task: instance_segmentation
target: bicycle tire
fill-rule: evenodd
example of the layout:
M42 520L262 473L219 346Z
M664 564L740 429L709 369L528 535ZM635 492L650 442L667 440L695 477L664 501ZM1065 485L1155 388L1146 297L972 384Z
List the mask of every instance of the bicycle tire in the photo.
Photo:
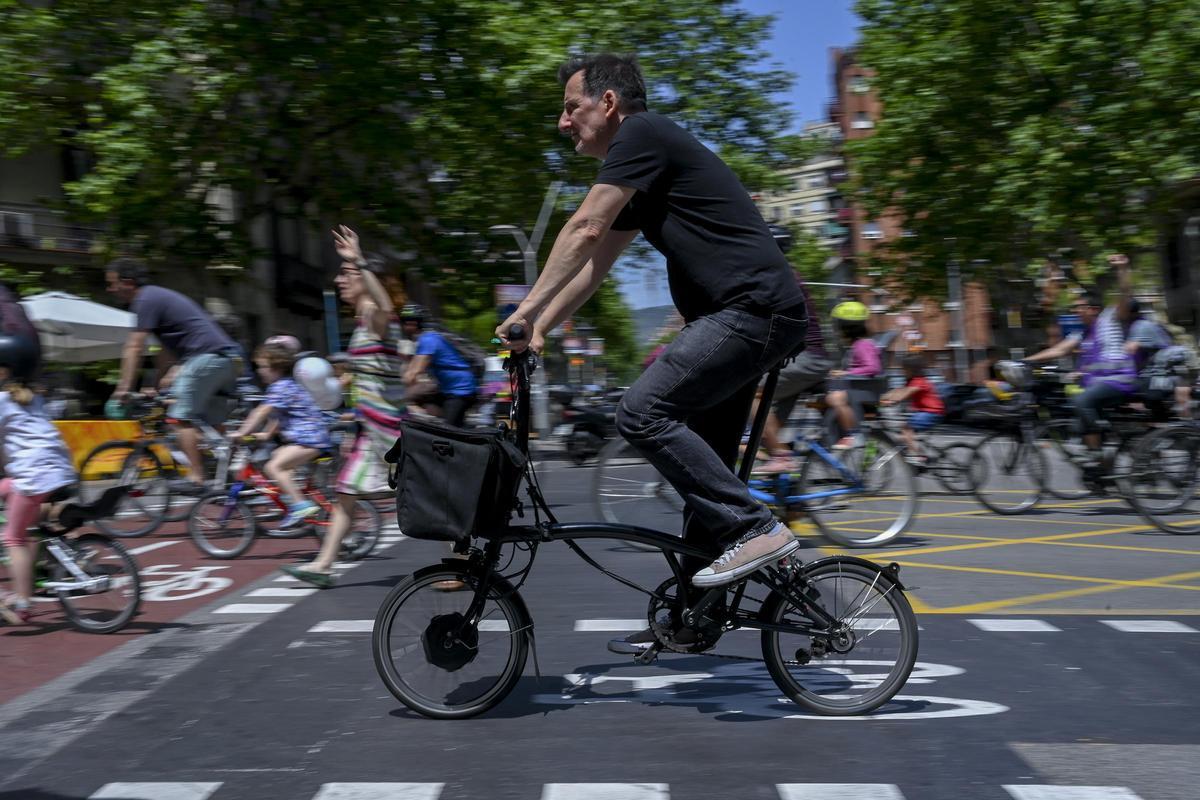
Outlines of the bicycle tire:
M1031 440L1027 440L1023 434L1003 431L990 434L978 443L973 454L971 474L975 498L992 512L1002 515L1016 515L1032 509L1041 501L1045 479L1045 461L1042 453ZM1018 485L1016 489L1004 488L1014 484Z
M905 532L917 514L918 498L915 475L903 456L903 449L879 430L865 433L864 445L845 452L840 461L856 474L862 476L863 490L829 498L801 501L798 505L812 520L823 535L834 543L851 548L877 547L893 540ZM857 489L841 473L818 456L810 452L803 461L794 490L798 496L824 490L829 491ZM893 497L899 497L901 505L895 512L889 507Z
M974 487L971 477L971 463L974 453L974 446L964 442L952 442L940 451L937 457L937 462L930 470L939 483L948 493L968 495L973 493Z
M80 631L105 634L119 631L129 623L138 611L141 600L141 583L136 562L124 546L114 538L101 534L92 533L79 536L67 542L77 566L91 577L108 577L111 583L105 591L92 594L59 589L56 593L69 623ZM62 564L55 562L52 568L52 579L58 581L75 580ZM117 598L119 606L92 610L94 603Z
M113 440L99 445L88 454L80 466L80 498L85 503L93 502L108 488L114 485L129 485L133 487L120 502L112 516L93 521L95 528L110 536L128 538L143 536L157 529L163 521L170 502L170 493L162 463L157 454L145 443L133 440Z
M684 503L682 498L651 464L624 439L618 438L607 443L597 456L593 481L593 494L596 512L605 521L612 524L634 525L662 530L677 530L680 526ZM622 542L632 549L660 553L660 549L629 542Z
M355 513L351 520L351 526L341 544L340 555L344 560L355 561L364 558L370 554L378 542L382 527L382 517L377 507L369 500L360 499L355 502Z
M801 569L798 576L807 582L802 591L811 603L815 592L827 614L849 625L850 647L844 652L833 652L833 658L826 660L831 651L817 656L817 638L797 633L798 638L808 640L807 662L798 658L802 649L782 644L785 633L778 630L763 630L761 636L763 656L769 672L780 690L798 705L823 716L847 716L865 714L887 703L904 686L916 661L919 644L917 621L910 604L900 587L883 573L845 557L833 557ZM804 609L797 609L792 600L773 590L760 609L760 619L766 624L785 625L789 611L808 622ZM879 680L880 660L861 656L889 652L894 649L897 655L883 680ZM842 614L838 613L838 594L841 581L856 585L847 595L855 598ZM847 685L876 686L859 699L847 698ZM864 616L885 599L894 616L881 617L882 611L876 611L872 617ZM866 667L866 672L859 677L854 667ZM847 658L857 651L860 658ZM822 664L832 669L821 670ZM791 671L796 666L799 676Z
M1144 519L1162 531L1179 535L1192 535L1200 533L1200 430L1192 426L1175 425L1157 430L1142 438L1132 450L1131 476L1126 478L1126 497Z
M523 601L508 581L499 576L492 576L482 619L495 623L487 628L472 627L443 649L430 650L429 642L447 642L454 632L450 627L461 623L462 614L472 602L480 577L465 564L442 563L419 570L392 588L377 612L372 637L372 648L376 669L388 690L411 710L433 719L458 719L472 717L489 710L506 697L521 679L527 657L532 623ZM460 674L474 664L485 648L478 637L481 632L488 634L487 642L509 642L511 649L494 679L477 675L476 669ZM414 620L396 620L406 603L419 594L443 613L425 617L429 612L416 608ZM441 699L425 695L414 684L428 673L440 687ZM405 628L399 649L401 656L413 656L397 666L391 638L396 627ZM435 589L432 585L444 581L464 581L469 591L448 592ZM447 689L447 676L463 678L461 683ZM493 617L492 605L503 617ZM441 664L429 661L435 655ZM472 697L465 697L464 690L471 692Z
M229 496L228 492L208 494L197 501L189 514L187 522L188 533L198 548L209 557L224 560L235 558L247 552L253 543L257 530L257 521L253 513L243 501Z
M1056 419L1039 426L1034 433L1034 438L1043 452L1046 468L1045 491L1056 498L1066 501L1071 501L1084 499L1092 495L1092 490L1083 485L1083 471L1071 456L1065 446L1067 442L1078 438L1074 430L1075 422L1070 419Z

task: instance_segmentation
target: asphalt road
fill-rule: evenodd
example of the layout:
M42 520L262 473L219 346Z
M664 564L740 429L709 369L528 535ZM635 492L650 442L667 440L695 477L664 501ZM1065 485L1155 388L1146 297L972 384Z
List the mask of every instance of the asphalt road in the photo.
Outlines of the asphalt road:
M1196 686L1200 685L1200 539L1156 534L1114 500L1062 504L1020 517L997 517L965 498L933 493L923 498L920 517L906 538L870 556L900 563L922 626L918 668L898 697L870 718L814 719L784 701L760 664L671 654L644 668L606 651L605 641L645 617L643 598L592 571L561 545L543 547L523 594L536 621L539 680L532 661L508 700L478 719L440 723L413 716L384 689L370 660L369 625L384 594L402 576L443 556L443 546L408 539L343 571L336 589L316 593L267 573L0 705L0 798L304 799L671 798L870 800L985 798L1031 800L1195 800L1200 782L1200 732ZM543 485L562 519L590 519L590 471L555 462L543 470ZM653 584L665 576L658 556L600 542L589 548L601 560L642 583ZM753 654L755 636L734 632L718 651ZM816 557L822 541L806 539Z

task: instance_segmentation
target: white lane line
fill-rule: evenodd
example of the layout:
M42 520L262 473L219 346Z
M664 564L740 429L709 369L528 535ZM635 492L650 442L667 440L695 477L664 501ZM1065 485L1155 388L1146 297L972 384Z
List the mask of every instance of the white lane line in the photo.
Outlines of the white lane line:
M647 627L647 621L643 619L584 619L575 621L573 629L577 632L628 632L639 631Z
M325 783L312 800L436 800L440 795L444 784L440 783Z
M1103 786L1067 786L1045 785L1004 785L1003 787L1014 800L1141 800L1138 795L1125 787Z
M669 800L668 784L657 783L645 784L623 783L552 783L544 785L541 800Z
M904 800L904 796L895 784L801 784L777 784L776 788L782 800Z
M244 595L246 598L269 597L296 597L309 595L321 591L317 588L313 587L267 587L254 590Z
M273 582L282 583L302 583L299 579L289 575L285 575L280 577L276 577Z
M149 544L134 548L129 550L130 555L138 555L178 544L183 540L174 540Z
M233 603L214 610L212 613L217 614L274 614L290 608L293 604L287 603L278 604Z
M481 620L478 627L479 630L485 632L507 632L510 630L507 620L501 619L487 620Z
M122 782L107 784L90 796L90 800L101 800L105 798L116 800L207 800L222 784L218 782Z
M980 618L978 619L968 619L967 621L982 631L989 632L1061 632L1060 628L1042 620L1031 619Z
M1132 633L1198 633L1197 629L1179 622L1167 620L1099 620L1104 624L1118 631Z
M329 620L318 623L309 629L308 633L371 633L374 625L374 619L358 619L356 620Z

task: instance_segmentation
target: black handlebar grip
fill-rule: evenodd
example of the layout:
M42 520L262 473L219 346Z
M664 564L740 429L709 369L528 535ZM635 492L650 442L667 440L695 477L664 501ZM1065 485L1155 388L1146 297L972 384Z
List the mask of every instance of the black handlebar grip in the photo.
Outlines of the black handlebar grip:
M511 324L508 333L508 339L511 341L517 341L525 339L525 331L523 326L519 324Z

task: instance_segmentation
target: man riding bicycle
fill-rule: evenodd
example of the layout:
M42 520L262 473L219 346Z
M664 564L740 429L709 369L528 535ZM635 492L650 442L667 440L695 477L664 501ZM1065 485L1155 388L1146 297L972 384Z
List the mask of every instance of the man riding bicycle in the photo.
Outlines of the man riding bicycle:
M1122 255L1109 256L1109 263L1117 269L1121 296L1116 305L1104 308L1100 293L1090 289L1074 301L1072 308L1084 324L1084 333L1071 335L1059 343L1026 358L1031 363L1050 361L1078 352L1083 392L1075 398L1074 405L1080 433L1087 448L1085 471L1096 472L1102 463L1101 438L1098 425L1104 409L1123 405L1134 398L1137 387L1137 372L1133 356L1126 351L1124 322L1129 318L1131 287L1127 258Z
M594 186L558 235L541 275L525 300L496 331L507 342L511 325L522 325L528 338L508 343L516 350L541 350L546 334L578 309L598 287L616 259L639 232L666 257L671 296L687 324L623 396L617 412L617 430L663 474L685 501L684 538L722 556L695 573L692 584L705 589L734 582L795 551L799 544L731 471L760 375L803 348L806 325L805 302L792 271L751 199L730 168L693 136L665 117L646 110L646 92L640 69L633 58L605 54L571 59L558 70L565 94L558 130L572 139L577 153L604 160ZM646 630L614 644L634 653L655 640Z

